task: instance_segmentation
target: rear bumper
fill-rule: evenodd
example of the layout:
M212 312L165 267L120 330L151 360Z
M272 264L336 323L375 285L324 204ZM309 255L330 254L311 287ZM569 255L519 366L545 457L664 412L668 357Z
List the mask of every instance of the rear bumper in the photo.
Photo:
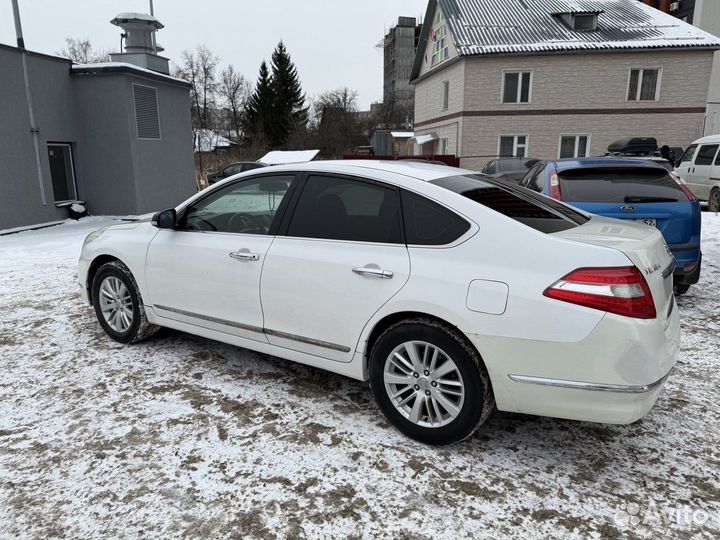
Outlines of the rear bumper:
M698 283L701 271L702 257L702 252L697 252L692 256L690 257L683 253L679 253L676 255L677 265L673 275L675 285L692 285Z
M578 342L558 343L469 335L484 359L491 379L498 409L512 412L612 424L629 424L645 416L652 408L677 359L680 337L679 311L675 308L665 326L658 320L643 321L607 314L588 337Z

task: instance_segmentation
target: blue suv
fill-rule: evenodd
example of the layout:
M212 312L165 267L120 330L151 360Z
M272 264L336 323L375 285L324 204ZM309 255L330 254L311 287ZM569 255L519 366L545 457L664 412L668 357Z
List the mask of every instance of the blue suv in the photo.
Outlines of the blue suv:
M540 162L533 166L520 182L521 186L565 202L587 212L607 217L638 221L659 228L676 260L674 279L675 294L684 294L690 286L699 280L702 255L700 247L701 217L699 202L680 179L661 165L648 160L609 157L605 158L579 158Z

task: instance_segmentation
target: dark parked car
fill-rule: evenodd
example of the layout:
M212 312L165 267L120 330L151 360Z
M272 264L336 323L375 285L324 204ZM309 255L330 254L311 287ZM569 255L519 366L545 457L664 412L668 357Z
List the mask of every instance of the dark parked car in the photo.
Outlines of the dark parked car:
M486 164L482 170L481 173L497 179L516 183L521 180L532 166L540 160L531 158L499 158L491 161Z
M267 166L265 164L256 162L238 162L227 166L219 171L207 175L208 184L213 184L225 178L247 171Z
M587 212L607 217L636 221L659 229L676 261L674 276L675 294L684 294L690 286L698 282L700 276L702 255L700 247L701 219L699 202L684 183L672 172L667 171L663 166L648 160L631 158L602 157L598 158L576 158L538 162L520 182L521 186L562 201Z

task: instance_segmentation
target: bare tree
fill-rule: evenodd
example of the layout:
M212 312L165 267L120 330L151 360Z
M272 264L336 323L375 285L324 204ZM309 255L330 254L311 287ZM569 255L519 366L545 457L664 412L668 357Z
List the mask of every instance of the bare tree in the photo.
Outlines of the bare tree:
M402 127L409 130L412 126L414 114L414 99L399 99L392 95L389 99L383 102L377 110L375 117L375 122L380 126L387 128L397 128Z
M106 62L110 60L110 51L103 49L95 50L88 38L82 39L66 38L66 48L56 53L58 55L69 59L76 63L83 64Z
M199 45L195 51L186 50L182 52L180 64L176 70L176 75L191 83L191 99L193 130L214 128L213 116L217 97L217 89L216 70L220 59L204 45Z
M358 117L357 102L357 92L349 88L346 87L324 92L314 99L312 105L313 112L311 120L311 128L317 132L318 144L324 157L338 157L359 144L366 143L366 137Z
M186 50L182 52L180 65L174 70L175 76L187 80L192 85L190 90L192 134L198 160L198 170L195 178L199 187L204 186L206 181L203 160L203 151L210 146L213 135L211 130L217 127L216 123L217 115L215 110L216 106L217 90L216 71L219 60L218 56L214 54L204 45L200 45L194 51Z
M232 132L232 136L235 140L239 140L241 136L242 128L243 113L247 100L251 93L251 84L245 77L237 72L232 64L231 64L221 72L219 87L219 92L223 108L225 109L227 116L227 125L228 131Z

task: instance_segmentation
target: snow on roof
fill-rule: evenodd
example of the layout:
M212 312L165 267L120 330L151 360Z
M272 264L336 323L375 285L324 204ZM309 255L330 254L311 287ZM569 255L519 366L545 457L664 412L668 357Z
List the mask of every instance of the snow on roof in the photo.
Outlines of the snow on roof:
M125 12L117 15L111 20L111 24L118 25L123 22L138 21L144 21L150 23L158 29L164 28L164 26L158 19L151 15L143 13L133 12Z
M300 151L271 151L258 160L258 162L270 165L276 165L308 162L313 160L319 152L319 150L304 150Z
M196 152L210 152L220 148L228 148L235 143L215 131L207 129L199 129L195 131L194 150Z
M411 138L414 136L414 132L410 131L392 131L390 135L394 138Z
M98 62L100 63L82 64L73 64L70 71L78 73L122 71L120 70L135 72L141 75L147 75L156 78L165 79L169 81L181 83L185 85L191 85L187 80L175 77L125 62Z
M673 16L662 12L636 0L430 0L431 5L438 2L447 20L450 32L460 55L473 55L603 49L632 49L694 47L720 48L720 39ZM573 30L561 22L558 13L598 13L598 30L588 31Z
M413 137L413 141L418 145L422 145L439 139L439 138L436 132L429 133L418 135Z

